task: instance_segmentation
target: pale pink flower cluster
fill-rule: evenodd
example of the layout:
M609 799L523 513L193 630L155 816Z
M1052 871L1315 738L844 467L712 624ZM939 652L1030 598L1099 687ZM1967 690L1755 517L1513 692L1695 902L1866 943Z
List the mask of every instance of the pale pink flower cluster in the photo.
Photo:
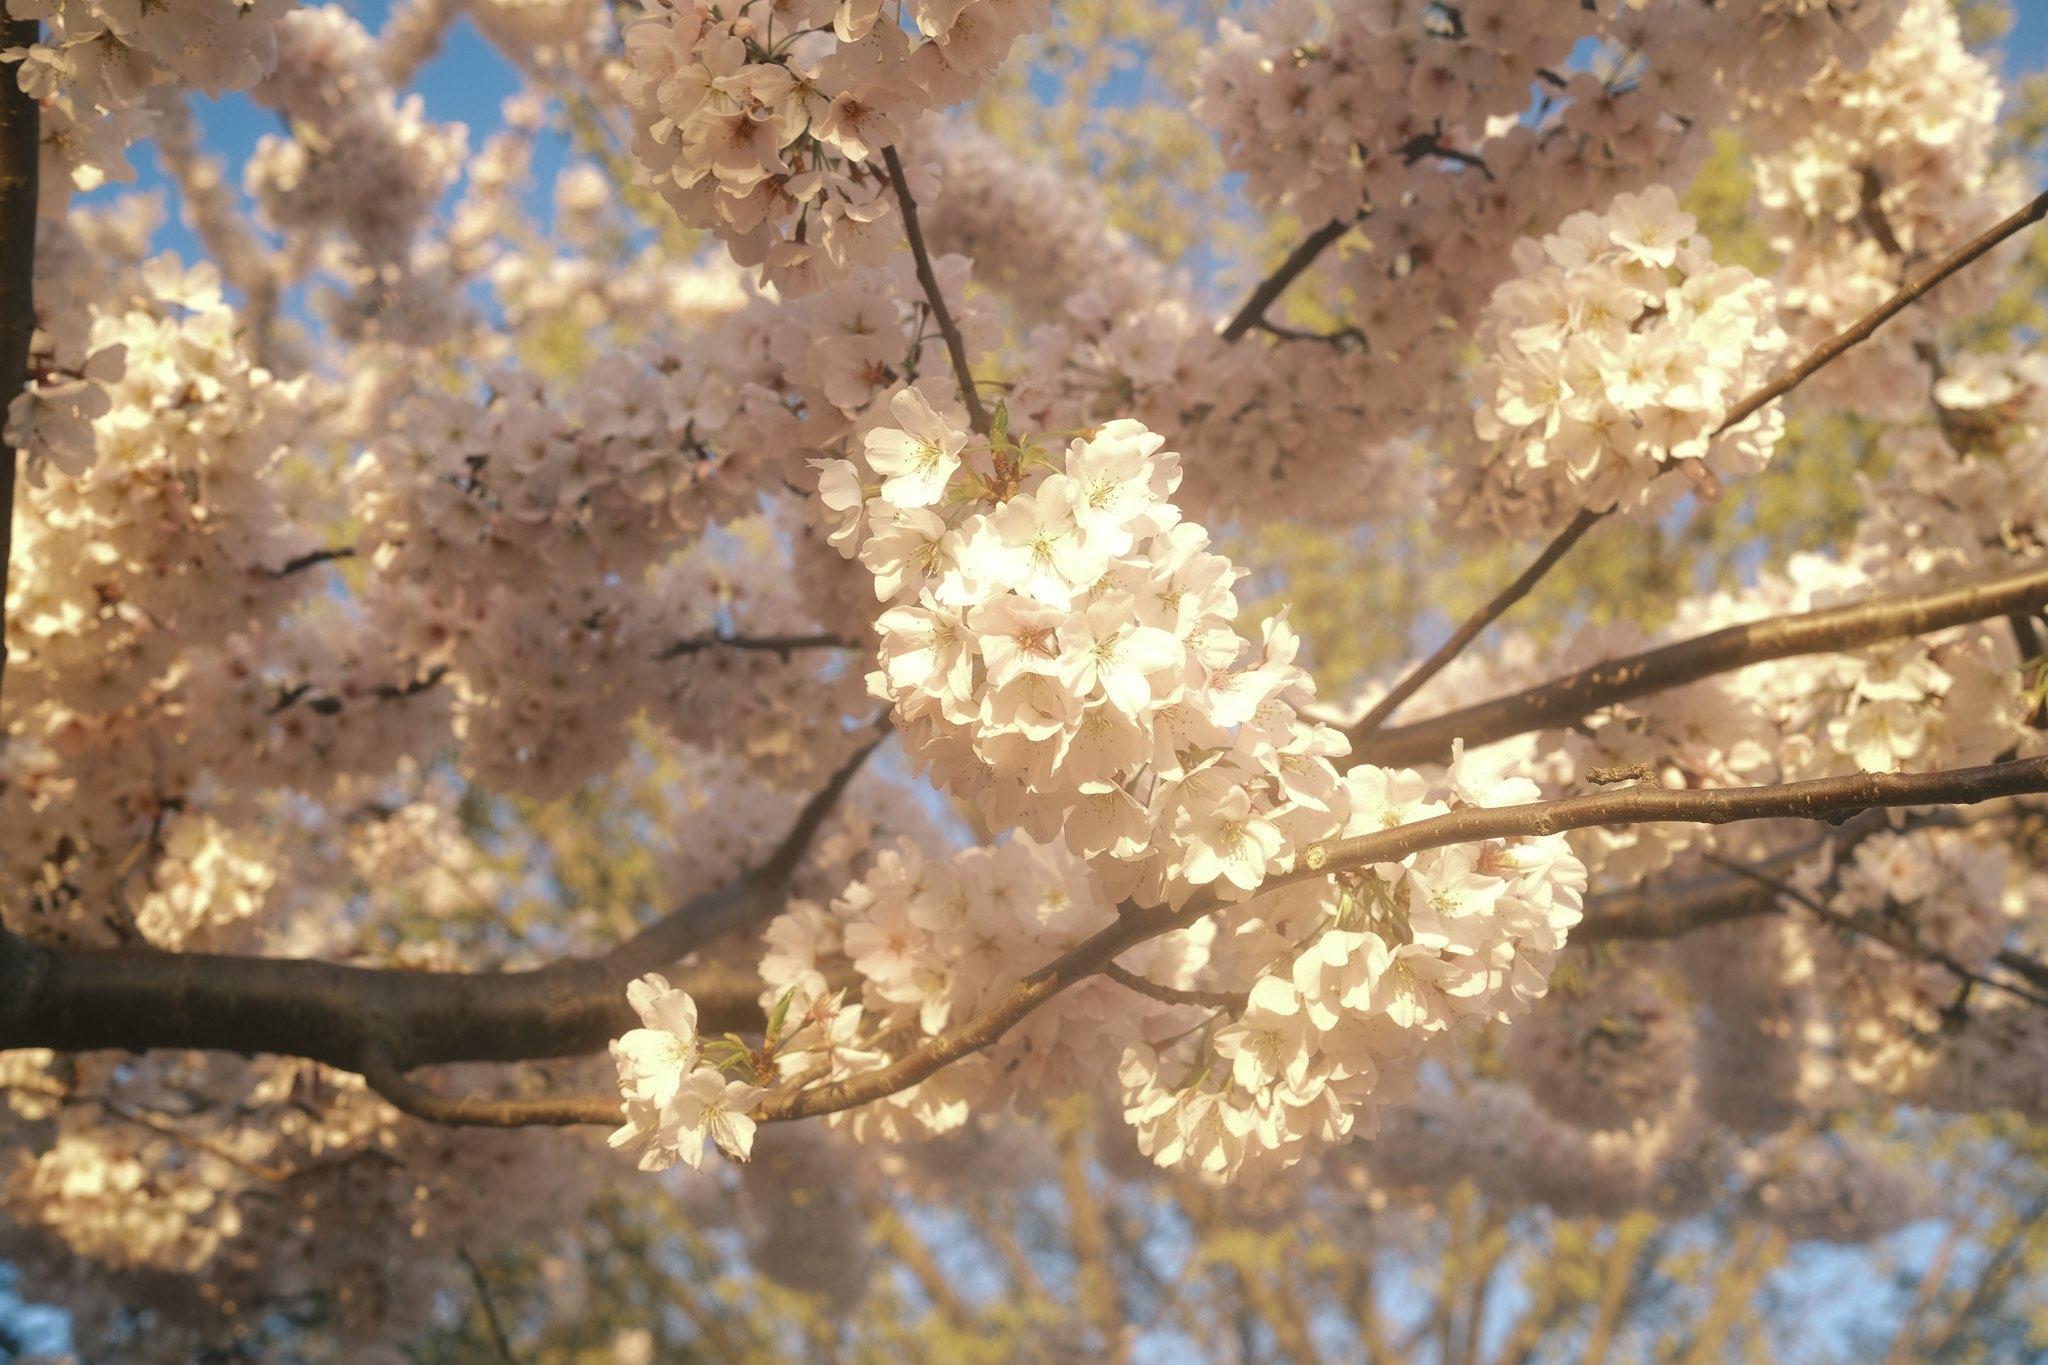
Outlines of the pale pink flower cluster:
M245 184L271 224L293 237L339 229L375 265L404 260L413 237L460 174L467 153L465 128L427 122L419 95L401 97L377 70L374 38L341 9L325 6L289 14L277 27L277 64L253 95L287 121L289 136L264 135L248 162Z
M603 1148L571 1136L453 1131L402 1119L353 1077L287 1058L209 1060L188 1054L160 1054L146 1061L81 1058L65 1068L58 1130L47 1152L23 1157L0 1185L9 1221L0 1222L0 1244L23 1278L63 1300L83 1340L122 1340L121 1359L170 1364L191 1360L234 1333L221 1304L283 1303L331 1293L336 1325L358 1355L377 1360L419 1328L456 1272L458 1246L481 1256L510 1242L545 1236L592 1199ZM153 1315L149 1331L124 1340L118 1326L141 1309ZM154 1122L109 1122L101 1102ZM194 1110L200 1095L220 1095L224 1102Z
M1017 37L1045 23L1049 0L922 0L913 7L914 31L884 17L879 0L813 0L776 4L744 0L728 13L700 1L644 0L647 13L623 29L629 68L621 88L635 125L634 154L685 223L715 231L742 264L759 267L784 295L802 294L854 270L880 264L898 247L902 232L879 156L924 109L945 107L969 96L991 75Z
M876 623L882 646L870 690L890 703L913 759L998 828L1021 828L1044 842L1060 838L1106 878L1113 894L1179 902L1200 887L1239 900L1343 822L1342 788L1331 760L1347 751L1340 734L1297 718L1313 687L1294 659L1298 642L1283 620L1268 622L1255 658L1235 630L1237 571L1168 499L1179 482L1179 459L1138 422L1117 419L1071 440L1058 457L1038 445L995 451L906 388L890 404L896 426L871 429L860 457L820 463L820 496L841 552L867 565L886 610Z
M1231 511L1352 522L1403 500L1399 493L1365 497L1404 473L1398 442L1428 425L1457 432L1470 417L1444 398L1459 392L1471 337L1491 292L1514 274L1513 243L1554 232L1566 217L1659 184L1683 184L1712 148L1709 135L1753 94L1800 82L1829 61L1853 69L1893 22L1899 0L1818 6L1776 3L1707 6L1671 0L1629 8L1552 1L1456 7L1286 4L1263 7L1255 33L1226 22L1220 42L1203 57L1198 113L1219 130L1231 168L1244 174L1259 201L1310 225L1360 214L1361 222L1293 292L1315 292L1326 310L1356 325L1334 343L1290 337L1271 347L1243 340L1218 364L1199 348L1176 344L1170 309L1083 337L1085 352L1053 335L1033 355L1034 384L1072 363L1071 387L1084 388L1097 370L1123 381L1126 353L1171 378L1138 373L1115 408L1177 432L1190 459L1228 471ZM1596 40L1601 54L1582 65L1561 56ZM1063 410L1033 414L1057 426L1080 420Z
M1801 864L1787 882L1805 895L1871 928L1985 975L1998 972L1993 960L2023 912L2005 845L1954 830L1931 828L1873 833L1840 858L1829 849ZM1842 933L1808 918L1801 921L1814 987L1827 1002L1811 1039L1846 1083L1882 1094L1911 1094L1927 1072L1944 1065L1939 1041L1958 1014L1966 1018L1977 994L1944 965L1862 934ZM1794 903L1785 908L1796 917L1806 913Z
M1933 1177L1926 1168L1905 1164L1869 1138L1851 1133L1833 1135L1824 1143L1788 1134L1742 1154L1735 1167L1750 1189L1757 1214L1795 1240L1858 1243L1869 1242L1935 1213L1939 1194Z
M624 1098L625 1123L610 1136L610 1145L638 1153L640 1170L659 1171L681 1162L695 1169L702 1166L707 1139L731 1157L744 1162L751 1153L756 1125L749 1112L764 1092L703 1062L694 1000L655 973L629 985L627 997L643 1024L610 1043Z
M171 672L178 657L249 627L252 611L276 610L296 590L251 572L281 563L304 547L270 471L281 453L306 435L312 418L303 382L278 380L252 360L210 265L187 269L163 255L129 278L133 293L53 329L45 373L9 407L8 436L25 454L28 514L20 518L15 551L38 570L11 580L10 699L22 705L54 696L66 707L89 710L120 704Z
M1551 836L1429 850L1326 886L1298 941L1255 979L1240 1017L1161 1047L1134 1046L1120 1065L1127 1121L1137 1130L1140 1149L1160 1165L1227 1182L1249 1171L1286 1167L1354 1132L1369 1137L1377 1130L1379 1105L1409 1096L1422 1061L1490 1023L1512 1021L1544 994L1555 956L1579 916L1586 871L1561 837ZM1440 783L1410 772L1356 767L1346 777L1353 812L1345 834L1359 834L1425 819L1456 807L1511 804L1536 798L1534 782L1502 777L1479 759L1460 759Z
M1671 978L1631 958L1600 966L1586 965L1568 981L1561 972L1544 1001L1507 1035L1507 1058L1510 1068L1539 1106L1562 1122L1596 1130L1618 1129L1654 1117L1677 1104L1691 1068L1696 1029L1687 1003Z
M1063 849L1022 838L936 857L907 841L880 850L867 870L826 907L799 901L769 926L761 969L766 1009L793 992L789 1018L806 1026L791 1033L776 1059L784 1077L849 1077L881 1067L918 1041L973 1018L1031 971L1113 922L1115 913L1081 862ZM1006 1104L1026 1113L1096 1081L1122 1049L1151 1029L1163 1032L1186 1013L1100 978L1071 988L973 1059L874 1105L833 1118L864 1140L951 1131L979 1110ZM1124 956L1123 964L1164 985L1190 985L1206 962L1212 927L1204 925L1149 941ZM833 988L849 971L860 984L854 1001Z
M1659 476L1682 469L1691 486L1715 491L1725 477L1752 473L1764 466L1784 427L1781 413L1767 408L1720 432L1733 404L1766 381L1784 346L1770 287L1742 267L1716 265L1692 215L1682 211L1669 187L1619 196L1602 214L1577 213L1540 241L1525 239L1514 248L1518 276L1495 290L1475 338L1484 357L1472 382L1478 401L1471 441L1456 446L1448 496L1460 524L1517 534L1553 528L1580 511L1644 507Z
M1983 623L1855 650L1759 667L1735 678L1730 686L1754 688L1754 700L1788 732L1777 754L1781 770L1791 777L1825 776L1852 771L1922 771L1987 762L2014 745L2030 745L2011 635L1994 623ZM1801 611L1854 600L1882 591L1888 582L1915 583L1815 556L1796 556L1780 578L1763 579L1751 600L1769 603L1773 613ZM1883 566L1882 551L1872 546L1866 562Z
M2003 90L1991 64L1965 47L1957 12L1943 0L1908 0L1895 27L1864 61L1833 63L1812 80L1768 89L1742 113L1741 126L1757 149L1753 166L1762 222L1785 259L1780 279L1788 327L1800 349L1809 348L1868 312L1933 259L1973 237L2025 199L2029 181L2014 163L1999 164L1995 147ZM1922 354L1948 324L1986 308L2002 283L2004 271L1979 267L1957 278L1816 377L1803 393L1804 401L1848 405L1868 415L1909 421L1922 411L1929 374Z
M1887 430L1883 447L1888 466L1880 476L1865 478L1867 516L1859 525L1859 537L1887 560L1916 572L1947 576L1979 573L1987 560L2038 562L2048 547L2048 407L2048 356L2034 350L2002 353L1962 353L1954 357L1932 394L1941 409L1934 417Z
M1525 110L1540 69L1564 66L1575 41L1588 31L1589 17L1577 0L1489 0L1459 5L1456 18L1427 5L1358 4L1323 7L1292 0L1260 9L1255 31L1224 19L1216 48L1204 62L1199 114L1220 129L1229 163L1246 173L1252 194L1262 203L1289 208L1309 223L1353 213L1366 201L1394 204L1427 146L1468 147Z
M41 40L31 46L0 50L0 79L17 80L21 89L42 104L43 133L40 190L44 215L61 217L73 191L88 191L108 182L134 179L125 157L127 147L148 131L149 118L142 106L144 93L160 83L194 86L212 96L253 86L276 60L275 25L293 6L293 0L11 0L6 9L10 18L42 20Z
M814 720L823 696L844 692L853 709L864 709L857 676L820 692L819 672L831 650L729 652L714 642L727 634L815 635L814 607L793 591L769 526L740 524L758 505L757 470L726 461L703 444L694 425L705 406L663 374L661 352L646 364L593 371L558 398L526 376L508 374L487 406L425 386L405 399L353 474L355 504L366 525L358 547L390 581L414 585L423 596L396 620L421 671L443 664L459 676L457 722L466 760L499 780L536 792L556 792L618 763L634 743L629 721L644 706L675 725L678 734L708 745L746 747ZM722 559L700 536L723 516L755 546ZM795 764L831 770L844 738L789 753ZM516 565L549 564L546 581L528 585Z
M1595 1131L1553 1116L1524 1087L1459 1071L1446 1084L1429 1087L1408 1104L1388 1109L1377 1142L1353 1145L1340 1156L1360 1163L1365 1180L1385 1197L1409 1201L1440 1199L1467 1182L1508 1206L1543 1206L1562 1216L1612 1217L1650 1204L1674 1218L1709 1203L1728 1165L1695 1111L1683 1105L1627 1127Z
M74 1253L116 1268L151 1267L190 1274L202 1268L241 1227L237 1207L221 1191L223 1161L205 1156L184 1167L155 1161L163 1143L144 1130L117 1131L88 1109L70 1109L61 1116L59 1135L39 1157L16 1166L0 1182L0 1199L12 1215L47 1227Z
M227 828L211 816L178 814L167 820L161 833L162 855L151 873L151 887L135 909L135 926L153 946L174 950L194 946L210 930L251 918L263 911L268 893L280 878L279 857L250 834Z

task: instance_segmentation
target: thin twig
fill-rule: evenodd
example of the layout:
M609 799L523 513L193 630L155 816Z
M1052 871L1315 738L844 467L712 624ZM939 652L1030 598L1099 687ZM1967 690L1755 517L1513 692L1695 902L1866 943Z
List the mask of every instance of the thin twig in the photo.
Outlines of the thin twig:
M654 656L656 661L665 661L710 649L729 649L745 652L770 652L780 655L786 663L795 651L818 649L847 649L855 647L852 641L832 633L754 636L705 635L679 640L666 647Z
M319 564L353 558L357 554L354 545L347 545L315 549L293 557L274 569L266 571L270 578L286 578Z
M935 273L919 221L917 208L896 149L890 145L881 152L903 216L905 235L913 258L916 274L949 355L960 395L974 430L985 438L992 432L991 420L979 397L961 333L946 302Z
M2048 998L1976 971L1946 952L1880 926L1870 924L1829 907L1789 884L1718 855L1706 854L1704 860L1790 900L1831 926L1870 939L1904 955L1938 965L1963 981L2001 991L2032 1005L2048 1009Z
M2017 211L1942 258L1921 275L1906 284L1877 309L1815 348L1800 364L1734 405L1715 434L1728 430L1797 387L1840 356L1876 333L1882 326L1942 283L2011 237L2048 216L2048 192L2043 192Z
M1483 631L1530 592L1543 577L1609 512L1582 510L1518 576L1480 608L1467 618L1435 652L1409 672L1353 727L1352 733L1356 739L1371 735L1403 703L1459 655Z
M1172 988L1152 981L1111 962L1104 969L1104 974L1118 984L1162 1003L1209 1008L1241 1008L1245 1003L1245 996L1239 993Z
M507 1362L516 1362L517 1358L514 1354L496 1308L490 1288L481 1268L465 1245L458 1245L458 1253L470 1276L491 1337L501 1359Z
M1325 249L1349 230L1354 219L1338 218L1329 221L1300 242L1277 267L1257 284L1244 302L1217 333L1225 342L1234 342L1262 320L1266 312L1291 283L1310 266Z

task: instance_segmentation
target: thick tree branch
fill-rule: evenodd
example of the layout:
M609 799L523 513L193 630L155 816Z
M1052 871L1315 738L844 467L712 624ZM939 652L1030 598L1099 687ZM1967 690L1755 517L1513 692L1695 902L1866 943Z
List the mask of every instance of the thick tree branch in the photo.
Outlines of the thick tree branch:
M36 323L32 298L39 195L40 123L38 103L19 87L19 64L0 65L0 421L14 398L26 386L29 349ZM4 607L11 556L15 488L17 481L17 451L0 437L0 685L4 685L7 645ZM39 23L31 18L6 20L4 46L28 49L39 40Z
M498 976L416 973L175 954L66 952L32 947L9 935L0 936L1 1047L182 1047L304 1055L396 1082L393 1102L438 1121L492 1123L612 1122L608 1098L480 1100L444 1096L405 1080L404 1071L435 1061L520 1059L592 1051L631 1023L617 987L644 967L668 961L715 933L663 923L599 959ZM1501 808L1475 808L1310 848L1297 870L1267 880L1267 891L1453 844L1546 835L1598 825L1662 822L1719 823L1770 818L1827 819L1876 808L1975 803L2048 789L2048 757L1933 773L1855 775L1755 788L1680 792L1640 789ZM911 1087L949 1064L985 1048L1065 988L1101 972L1129 948L1226 908L1206 892L1181 907L1126 907L1114 923L1027 976L991 1008L878 1070L773 1096L758 1111L763 1120L796 1120L855 1107ZM822 791L775 857L733 887L707 898L714 926L734 901L757 901L801 855L800 833L822 820ZM750 902L741 916L750 922L765 910Z
M1226 342L1234 342L1263 320L1265 313L1294 280L1310 267L1325 249L1348 231L1355 219L1331 219L1299 243L1277 267L1257 284L1245 301L1219 331L1218 336Z
M762 922L781 910L788 881L838 798L878 739L859 750L805 806L770 857L726 887L695 898L607 952L531 970L493 973L415 972L301 960L138 950L84 950L33 945L0 928L0 1048L45 1047L62 1050L183 1048L303 1056L348 1070L361 1070L369 1053L396 1070L454 1061L509 1061L592 1052L634 1024L623 988L635 976L663 968L721 936ZM758 1025L757 982L714 972L688 982L709 1031Z
M986 439L992 432L991 418L982 403L970 368L963 338L947 304L933 266L919 220L917 207L896 149L892 146L882 149L884 162L903 216L905 233L917 276L948 353L962 401L974 430Z
M1763 662L1851 649L2030 610L2048 602L2048 566L1951 588L1864 601L1739 625L1586 668L1532 688L1406 725L1375 732L1370 715L1350 732L1355 759L1387 767L1448 760L1454 739L1476 747L1532 731L1568 724L1601 708Z

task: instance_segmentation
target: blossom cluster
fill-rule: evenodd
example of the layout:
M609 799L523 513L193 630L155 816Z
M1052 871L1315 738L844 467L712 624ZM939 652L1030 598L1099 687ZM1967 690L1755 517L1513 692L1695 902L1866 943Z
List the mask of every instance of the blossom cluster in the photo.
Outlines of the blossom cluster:
M1230 472L1232 510L1351 522L1403 504L1401 495L1373 496L1404 472L1401 442L1423 425L1458 432L1470 413L1443 398L1463 391L1466 351L1489 297L1516 274L1515 242L1554 233L1566 218L1661 184L1683 184L1711 151L1710 131L1779 89L1797 89L1818 71L1855 72L1896 22L1901 0L1811 6L1803 3L1591 5L1551 1L1468 6L1266 5L1252 30L1228 21L1201 65L1198 113L1219 132L1227 161L1261 203L1306 223L1360 221L1295 292L1353 325L1328 336L1283 334L1273 346L1241 341L1221 364L1202 347L1176 344L1173 312L1154 311L1069 339L1050 334L1032 357L1043 376L1070 365L1069 386L1087 392L1094 373L1107 371L1124 390L1120 408L1180 433L1190 457ZM1600 56L1584 64L1562 55L1597 42ZM1042 415L1054 426L1076 420L1061 411Z
M1516 534L1555 527L1579 511L1643 506L1661 474L1683 470L1691 486L1714 490L1725 477L1753 473L1765 464L1783 429L1783 415L1771 408L1726 425L1733 404L1763 383L1784 345L1769 286L1742 267L1719 265L1668 187L1618 196L1603 214L1576 213L1540 241L1522 240L1513 251L1519 274L1493 293L1475 339L1484 357L1472 381L1478 397L1471 442L1458 448L1449 478L1450 507L1461 523Z
M1546 1000L1508 1035L1508 1065L1538 1104L1558 1120L1593 1130L1612 1130L1652 1119L1676 1105L1690 1069L1696 1031L1691 1014L1670 978L1640 960L1620 960L1554 978Z
M1973 238L2026 197L2029 178L1994 154L2002 90L1989 62L1966 47L1958 14L1942 0L1908 0L1890 33L1863 64L1833 64L1812 81L1760 91L1740 113L1740 126L1755 146L1756 198L1763 226L1784 258L1780 279L1787 329L1806 348L1845 328L1889 296L1927 262ZM1915 417L1926 388L1929 349L1947 325L1987 306L1999 275L1993 271L1959 277L1815 378L1805 400L1844 405L1895 420Z
M1269 621L1254 659L1234 628L1236 571L1168 499L1180 481L1178 458L1137 421L1118 419L1072 439L1057 459L1040 445L979 442L911 388L892 399L893 426L870 429L860 458L822 462L818 483L836 545L870 569L881 602L879 667L868 682L889 703L912 757L998 828L1021 828L1044 842L1063 837L1118 893L1178 903L1200 887L1240 900L1309 844L1335 832L1345 813L1333 759L1347 751L1340 734L1298 718L1313 691L1284 620Z
M1082 862L1065 850L1020 836L997 845L938 856L907 840L879 850L866 870L826 906L799 901L769 925L761 968L765 1008L790 996L790 1017L807 1023L781 1040L775 1061L785 1081L815 1075L848 1078L883 1067L916 1042L974 1018L1032 971L1115 921ZM1163 1028L1185 1012L1096 979L1071 988L978 1057L873 1105L832 1117L863 1141L956 1130L976 1112L1007 1103L1025 1113L1088 1084L1148 1028ZM1201 925L1151 940L1120 959L1133 970L1166 986L1191 985L1205 964L1212 927ZM837 987L849 970L860 986L854 999Z
M1913 1094L1925 1073L1945 1064L1939 1047L1930 1044L1959 1009L1967 1015L1969 989L1940 960L1988 972L2022 911L2021 892L2003 845L1955 830L1924 828L1876 832L1842 855L1830 849L1802 863L1788 880L1793 895L1821 902L1851 923L1868 926L1872 934L1840 933L1816 924L1806 936L1806 951L1816 987L1830 1003L1812 1039L1848 1084L1883 1093ZM1795 901L1787 909L1796 914L1804 908Z
M785 294L801 294L853 270L882 263L901 237L880 156L922 110L957 103L987 80L1017 37L1045 23L1049 0L923 0L912 8L916 34L883 16L877 0L809 0L796 4L739 3L727 13L709 4L646 0L647 13L623 29L629 61L621 91L635 123L634 153L686 224L714 230L743 265L756 266Z
M628 987L628 999L643 1023L612 1042L611 1049L624 1098L625 1122L610 1138L611 1146L637 1151L641 1170L664 1170L681 1161L694 1169L702 1166L707 1138L730 1156L743 1161L751 1154L755 1128L749 1109L764 1092L742 1081L728 1079L718 1067L704 1064L694 1000L657 974L649 974Z
M338 8L324 6L288 14L277 26L277 64L253 93L258 101L276 110L290 130L290 136L264 135L247 165L247 188L271 224L291 236L338 229L375 265L403 260L412 237L460 173L466 154L466 129L427 122L419 95L402 97L378 75L375 39L353 18Z
M125 154L128 146L148 131L149 115L143 104L144 93L160 83L194 86L212 95L252 87L276 60L275 24L293 8L292 0L171 0L145 5L76 0L18 0L7 7L10 18L39 20L45 26L36 44L0 50L0 62L14 68L0 73L42 104L42 213L60 218L74 190L89 191L109 182L133 179Z
M1412 1094L1420 1064L1451 1040L1518 1017L1545 992L1553 961L1579 916L1586 870L1559 836L1546 836L1424 851L1325 886L1308 913L1283 921L1278 960L1260 970L1236 1019L1160 1046L1145 1044L1127 1050L1119 1070L1127 1119L1137 1131L1140 1149L1162 1166L1184 1168L1220 1182L1290 1165L1347 1135L1377 1132L1379 1106ZM1440 782L1409 772L1356 767L1346 777L1353 813L1347 834L1395 827L1461 807L1514 803L1537 795L1527 778L1502 778L1480 759L1459 759Z
M10 610L18 626L11 648L32 667L10 678L12 696L23 702L49 697L86 711L118 704L168 675L179 655L247 627L253 611L275 610L294 590L262 574L304 548L270 473L275 461L313 422L303 384L274 378L250 357L212 266L186 268L166 254L132 276L133 293L68 319L45 334L44 373L9 406L7 437L24 452L30 516L24 517L17 551L46 569L10 584Z

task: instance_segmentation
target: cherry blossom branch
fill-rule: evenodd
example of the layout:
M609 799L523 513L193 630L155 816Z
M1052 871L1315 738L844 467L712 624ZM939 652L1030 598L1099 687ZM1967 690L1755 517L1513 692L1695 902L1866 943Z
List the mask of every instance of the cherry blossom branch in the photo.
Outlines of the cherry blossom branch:
M1817 347L1801 363L1735 405L1715 434L1729 429L1802 384L1815 373L1876 333L1881 327L1948 279L2020 232L2048 217L2048 192L2043 192L2017 211L1942 258L1921 275L1908 282L1875 310Z
M1719 436L1795 389L1830 363L1868 339L1887 322L2010 237L2048 216L2048 192L2044 192L2019 210L1940 260L1870 313L1816 347L1800 363L1736 403L1710 435ZM1409 697L1445 667L1484 630L1521 599L1612 509L1597 511L1582 510L1525 571L1457 628L1447 642L1396 684L1354 729L1354 736L1370 735Z
M1394 829L1325 842L1308 849L1297 871L1267 881L1261 890L1275 889L1317 876L1399 859L1413 852L1456 844L1557 834L1595 826L1673 823L1716 825L1764 819L1831 819L1873 809L1941 805L1970 805L2001 798L2048 791L2048 756L1922 773L1860 773L1763 786L1679 791L1650 787L1595 793L1509 807L1468 808Z
M40 1046L62 1049L179 1047L306 1056L397 1083L393 1103L434 1121L522 1125L613 1121L609 1097L450 1097L405 1079L408 1069L440 1061L526 1059L591 1051L632 1023L617 987L648 965L660 965L731 925L705 930L663 922L604 956L520 974L415 973L206 955L59 950L36 947L0 930L0 1048ZM2048 757L1922 774L1859 774L1772 786L1708 791L1629 790L1503 808L1474 808L1309 849L1297 870L1267 880L1268 891L1451 844L1554 834L1597 825L1661 822L1719 823L1770 818L1826 819L1873 808L1970 803L2048 790ZM1132 947L1225 908L1205 892L1181 907L1126 907L1114 923L1028 975L990 1009L878 1070L769 1097L756 1114L766 1122L834 1113L892 1095L999 1040L1010 1028L1068 987L1102 971ZM721 899L802 857L793 844L825 796L821 791L777 854L738 884L691 904L716 909ZM716 1013L699 998L701 1027L717 1030Z
M961 397L974 430L986 439L992 432L991 420L980 399L966 353L964 340L946 302L934 270L918 216L918 210L895 147L883 147L882 156L904 219L905 235L913 258L916 274L947 350Z
M1350 229L1355 219L1335 218L1318 228L1294 248L1280 264L1257 284L1244 302L1217 333L1224 342L1234 342L1263 320L1265 313L1294 280L1311 266L1322 252Z
M1753 881L1727 876L1709 876L1677 881L1654 879L1627 889L1599 893L1587 898L1584 920L1570 932L1573 946L1603 942L1673 939L1726 922L1778 913L1776 901ZM1902 832L1930 828L2009 828L2015 819L2031 812L2023 801L1985 803L1969 814L1957 808L1935 808L1899 816L1875 809L1847 820L1829 834L1783 850L1750 867L1777 878L1830 847L1838 864L1869 836L1886 831Z
M1567 724L1609 705L1666 690L1762 662L1851 649L2031 610L2048 603L2048 566L1950 588L1863 601L1747 623L1598 664L1521 691L1402 726L1375 732L1370 715L1350 732L1355 760L1385 766L1444 761L1456 739L1476 747L1532 731Z
M831 810L880 737L861 748L808 800L770 857L727 886L692 899L604 953L520 971L463 973L382 969L319 961L128 949L94 950L32 944L0 927L0 1048L46 1047L64 1051L176 1048L301 1056L355 1072L371 1052L399 1070L454 1061L511 1061L589 1053L634 1024L623 990L632 977L667 966L721 936L764 922L782 909L789 880ZM715 966L695 973L687 983L707 1030L759 1026L758 983Z
M20 88L18 66L0 66L0 418L26 384L29 349L36 324L33 299L35 248L39 212L40 110L37 101ZM13 446L0 436L0 603L4 603L11 557L14 503L18 455ZM35 19L8 19L4 28L4 46L30 50L39 40L40 24ZM4 612L0 612L0 684L4 684L7 651Z
M1591 826L1670 822L1717 824L1772 818L1823 819L1880 807L1978 803L2002 797L2048 790L2048 758L2033 759L1921 774L1861 774L1760 787L1702 791L1631 790L1498 808L1468 808L1419 822L1310 847L1296 870L1266 880L1262 892L1455 844L1556 834ZM755 1112L760 1121L786 1121L829 1114L878 1100L916 1085L944 1067L995 1043L1024 1018L1074 984L1099 973L1136 944L1189 925L1224 907L1204 892L1180 908L1126 906L1114 923L1029 974L982 1014L934 1037L887 1067L769 1097Z

